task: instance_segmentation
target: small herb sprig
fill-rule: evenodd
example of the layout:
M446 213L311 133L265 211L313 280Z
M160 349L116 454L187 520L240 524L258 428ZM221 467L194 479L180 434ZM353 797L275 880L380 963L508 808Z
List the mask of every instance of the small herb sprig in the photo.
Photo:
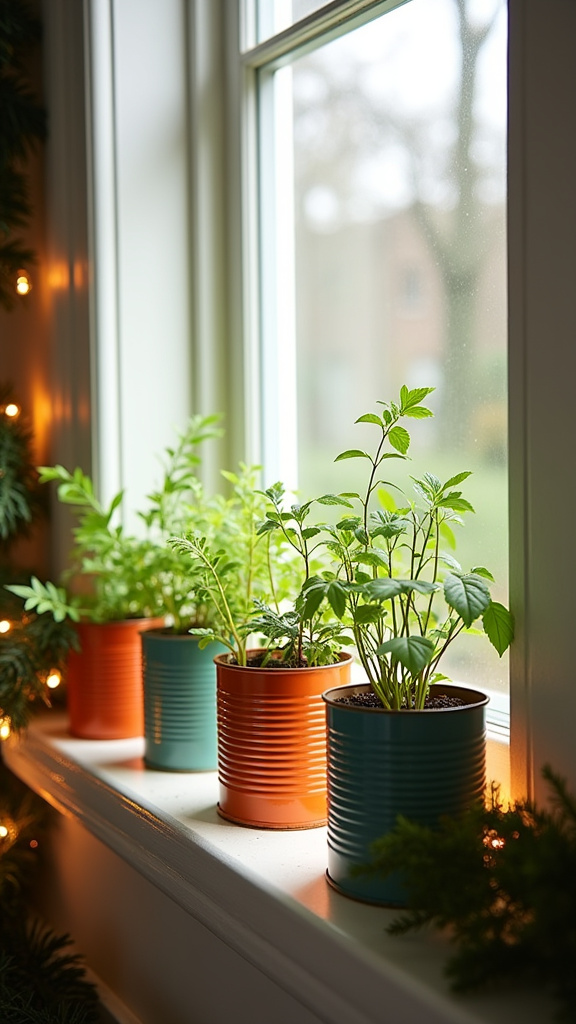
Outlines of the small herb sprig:
M328 494L301 504L295 503L285 508L285 489L282 483L278 482L264 492L270 506L258 531L259 535L280 534L286 544L294 552L302 571L300 590L290 609L281 613L263 605L259 605L259 612L251 621L252 629L266 637L283 663L294 665L321 665L334 663L341 648L353 642L339 621L345 611L340 587L335 580L334 573L323 567L327 564L325 549L326 540L323 534L325 524L310 524L309 518L313 505L353 507L344 496ZM329 616L321 607L325 599L333 612Z
M170 538L168 544L182 564L182 556L199 599L210 608L210 620L205 626L193 626L189 632L199 637L201 648L213 641L223 644L232 654L239 665L246 666L250 620L254 614L257 600L279 609L292 584L292 562L281 544L259 533L259 526L265 514L266 499L257 485L258 469L241 464L238 474L224 470L222 475L232 487L232 495L226 502L223 517L222 529L216 536L200 528Z

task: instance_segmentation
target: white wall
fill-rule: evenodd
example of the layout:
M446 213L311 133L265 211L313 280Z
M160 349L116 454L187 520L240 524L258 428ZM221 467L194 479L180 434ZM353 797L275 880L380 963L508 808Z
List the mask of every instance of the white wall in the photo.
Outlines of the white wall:
M166 445L174 442L174 427L182 428L190 412L191 384L189 284L188 133L184 2L175 0L114 0L112 34L115 91L116 207L118 218L117 249L118 266L117 293L119 347L120 453L121 479L131 502L136 495L147 493L158 474L155 457ZM105 382L101 380L98 407L98 422L104 430L108 398ZM101 463L107 458L108 445L102 446Z

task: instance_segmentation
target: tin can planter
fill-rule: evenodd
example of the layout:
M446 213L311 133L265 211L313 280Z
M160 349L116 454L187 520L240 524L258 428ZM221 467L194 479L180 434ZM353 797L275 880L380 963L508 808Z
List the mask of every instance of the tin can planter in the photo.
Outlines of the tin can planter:
M328 882L340 892L363 901L382 905L401 906L405 904L405 892L400 875L391 875L386 878L352 873L352 868L369 863L371 844L394 828L398 814L426 826L434 826L443 814L456 815L483 797L485 782L485 708L489 698L479 691L452 685L436 684L431 690L467 701L461 706L415 711L394 711L338 703L338 697L368 692L369 685L351 686L342 691L330 690L323 695L327 712L328 845Z
M326 728L322 692L328 683L337 687L348 683L352 656L344 653L335 665L299 669L246 667L230 664L228 654L216 657L217 681L219 812L223 817L243 825L271 829L299 829L320 826L326 823Z
M216 690L215 650L223 651L222 645L212 644L201 650L197 638L188 634L181 635L160 629L143 632L141 636L143 659L145 763L148 767L171 771L202 771L215 770L217 765Z
M77 628L81 651L69 653L67 691L71 735L81 738L102 740L128 738L143 735L144 723L142 684L142 663L140 633L145 629L163 624L161 619L130 619L104 623L78 623Z

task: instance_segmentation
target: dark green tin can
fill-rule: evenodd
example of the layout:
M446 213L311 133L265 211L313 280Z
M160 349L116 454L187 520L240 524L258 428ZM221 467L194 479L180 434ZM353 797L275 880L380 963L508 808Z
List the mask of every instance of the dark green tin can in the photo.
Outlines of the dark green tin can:
M483 796L485 784L485 708L489 698L479 691L452 685L437 684L432 689L467 701L463 706L417 711L391 711L339 703L338 698L370 690L368 685L336 688L323 693L327 711L328 863L327 879L339 892L372 903L401 906L406 902L401 876L385 877L352 874L352 867L369 863L371 844L392 829L399 814L426 826L433 826L441 816L458 814Z

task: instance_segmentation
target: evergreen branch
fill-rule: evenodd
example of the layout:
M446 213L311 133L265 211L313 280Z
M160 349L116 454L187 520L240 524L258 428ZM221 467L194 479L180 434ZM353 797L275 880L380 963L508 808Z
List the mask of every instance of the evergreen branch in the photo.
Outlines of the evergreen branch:
M399 817L394 830L372 845L373 861L358 872L385 876L399 870L408 894L408 909L388 927L391 934L401 935L429 924L448 930L455 950L446 967L454 990L461 991L512 982L537 982L551 990L558 1001L558 1020L573 1021L576 1015L576 979L573 968L576 957L576 883L573 867L576 862L576 797L568 791L566 782L546 765L542 773L549 785L551 810L541 808L529 801L518 801L505 810L494 784L486 806L481 802L457 818L444 817L435 830Z
M72 942L68 935L58 935L36 922L28 925L19 917L4 920L0 928L0 1002L3 1024L96 1024L98 1017L98 1003L96 989L85 977L81 958L78 954L65 952Z

